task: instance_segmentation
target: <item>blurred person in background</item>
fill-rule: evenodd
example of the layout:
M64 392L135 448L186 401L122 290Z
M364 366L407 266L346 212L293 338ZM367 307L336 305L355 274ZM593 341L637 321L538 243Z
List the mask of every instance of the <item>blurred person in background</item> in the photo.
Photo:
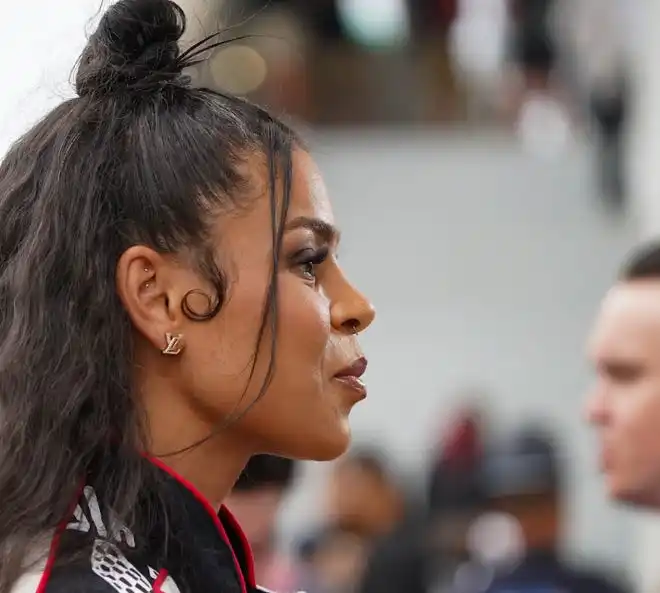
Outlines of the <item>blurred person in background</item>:
M485 424L482 411L478 406L467 406L460 410L444 438L438 459L433 468L429 486L429 518L425 536L427 540L425 575L427 591L454 591L469 561L468 536L470 526L484 511L485 500L479 474L485 447Z
M522 80L523 91L548 91L551 84L551 78L556 62L556 44L551 19L556 0L511 0L509 4L512 18L511 37L511 56L513 64L517 67Z
M389 468L384 454L373 448L363 448L349 453L336 464L329 479L326 497L324 526L306 539L303 548L303 554L308 573L304 587L311 593L350 593L358 590L367 561L375 547L397 534L406 517L408 508L405 494Z
M241 474L225 503L241 525L252 549L256 576L258 582L281 593L293 591L297 587L298 577L294 563L279 552L276 532L278 515L283 501L294 484L295 464L294 460L264 454L252 457Z
M619 207L624 204L626 187L625 172L625 130L629 110L631 83L630 77L634 60L633 50L639 6L635 0L560 0L555 26L563 43L564 63L563 68L577 95L578 103L593 122L597 145L597 167L601 194L608 204Z
M361 533L348 528L335 525L329 525L304 542L299 551L302 567L298 588L308 593L358 593L361 581L370 552L370 541Z
M482 566L491 570L491 584L485 588L487 593L542 591L562 593L618 593L623 590L600 571L587 570L573 565L562 558L560 552L560 541L566 518L562 504L562 498L564 483L559 455L554 440L545 428L530 426L521 429L501 446L494 449L486 456L482 472L484 490L489 499L489 511L472 530L470 546L472 556Z
M558 52L558 37L554 23L558 0L513 0L510 4L511 13L510 44L511 71L507 102L509 112L517 134L524 147L531 152L545 156L552 156L564 148L572 133L573 121L570 113L563 80L557 74Z
M329 524L361 535L369 541L390 533L403 517L405 509L405 501L399 485L388 467L385 455L374 449L365 448L350 452L336 463L331 475L328 487L326 505L326 517Z
M467 95L468 120L496 119L500 114L502 107L507 51L509 21L508 0L458 0L458 8L456 18L451 26L449 44L455 72Z
M589 393L586 410L587 418L596 430L599 440L599 462L609 494L614 500L639 506L660 509L660 393L660 241L643 246L634 252L621 271L619 280L605 296L589 340L588 355L595 371L595 381Z
M361 593L425 593L433 591L446 591L454 581L457 569L467 560L466 537L470 523L484 510L484 499L481 494L478 471L483 445L481 413L476 409L469 408L460 411L441 443L431 467L429 478L429 492L426 508L413 508L407 518L391 536L380 541L371 554L362 584Z

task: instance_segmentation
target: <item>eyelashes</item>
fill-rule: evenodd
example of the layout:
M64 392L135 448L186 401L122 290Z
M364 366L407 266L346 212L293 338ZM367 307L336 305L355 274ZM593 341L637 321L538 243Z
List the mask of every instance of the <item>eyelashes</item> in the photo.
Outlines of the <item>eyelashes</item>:
M297 270L301 277L312 283L316 282L317 272L317 267L327 260L330 252L330 248L326 246L316 250L310 249L302 250L292 257L292 267Z

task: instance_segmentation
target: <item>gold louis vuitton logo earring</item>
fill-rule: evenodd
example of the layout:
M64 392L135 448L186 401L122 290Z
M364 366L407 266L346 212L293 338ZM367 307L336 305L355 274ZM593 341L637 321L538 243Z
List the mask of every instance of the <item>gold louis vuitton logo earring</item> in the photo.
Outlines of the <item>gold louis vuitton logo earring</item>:
M183 334L166 332L165 336L166 340L166 346L160 352L165 355L176 356L180 354L184 347ZM148 280L144 285L144 288L149 288L151 284ZM144 268L144 273L150 274L151 272L149 268Z
M183 340L183 334L171 333L166 333L165 335L167 344L165 348L161 352L165 355L170 355L175 356L180 354L184 347Z

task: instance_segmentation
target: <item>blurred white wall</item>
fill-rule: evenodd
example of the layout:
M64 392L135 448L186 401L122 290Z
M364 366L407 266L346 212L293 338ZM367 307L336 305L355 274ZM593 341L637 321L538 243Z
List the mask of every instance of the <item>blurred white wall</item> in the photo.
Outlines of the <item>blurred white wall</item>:
M85 31L89 31L100 5L99 0L67 0L58 3L37 0L29 3L12 3L12 9L4 11L0 27L0 54L4 56L2 91L0 95L0 154L4 154L10 143L51 108L73 94L68 83L73 64L85 45Z

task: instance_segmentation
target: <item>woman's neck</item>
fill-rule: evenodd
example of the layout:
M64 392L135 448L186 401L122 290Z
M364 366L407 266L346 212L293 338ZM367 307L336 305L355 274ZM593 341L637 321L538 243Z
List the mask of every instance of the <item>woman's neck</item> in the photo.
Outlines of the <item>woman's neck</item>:
M209 441L189 451L175 455L155 457L162 463L166 465L197 489L217 511L233 487L239 475L247 462L249 455L241 455L231 452L230 447L219 447L217 442L220 437L214 437ZM155 453L162 450L154 449Z
M169 385L165 384L158 386L150 385L148 389L142 389L142 402L146 415L146 430L148 437L147 451L150 455L166 465L194 486L207 500L213 506L218 508L229 493L252 453L251 446L230 427L219 430L211 421L202 418L189 407L183 397L168 390Z

